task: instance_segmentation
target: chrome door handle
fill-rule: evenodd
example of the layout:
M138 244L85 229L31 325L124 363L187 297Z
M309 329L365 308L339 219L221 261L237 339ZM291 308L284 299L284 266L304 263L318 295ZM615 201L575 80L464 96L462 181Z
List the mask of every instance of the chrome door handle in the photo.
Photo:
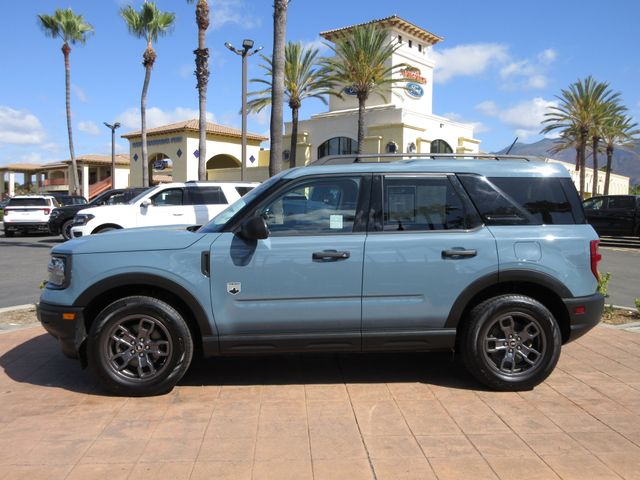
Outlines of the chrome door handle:
M317 261L331 261L344 260L350 258L350 252L345 251L329 250L325 250L320 252L314 252L312 255L312 260Z

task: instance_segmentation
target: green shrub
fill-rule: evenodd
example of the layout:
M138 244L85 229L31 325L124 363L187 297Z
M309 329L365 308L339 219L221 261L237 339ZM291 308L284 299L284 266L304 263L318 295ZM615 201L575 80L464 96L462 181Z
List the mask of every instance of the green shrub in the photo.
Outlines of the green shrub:
M608 284L610 280L612 275L611 272L607 272L604 274L599 274L598 288L598 292L602 294L604 297L608 297Z
M640 298L635 298L635 305L638 312L640 315Z

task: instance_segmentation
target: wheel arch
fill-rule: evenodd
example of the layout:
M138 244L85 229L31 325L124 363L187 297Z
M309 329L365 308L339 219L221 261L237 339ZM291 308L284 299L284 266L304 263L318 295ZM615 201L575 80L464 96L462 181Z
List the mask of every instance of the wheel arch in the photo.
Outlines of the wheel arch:
M208 351L204 353L204 339L216 336L209 321L204 308L196 298L184 287L166 278L146 273L117 275L100 281L85 289L74 302L74 306L84 307L84 324L85 332L88 332L92 323L100 311L117 299L135 295L143 295L158 298L168 303L179 311L191 332L196 352L208 355L214 353L209 351L217 342L207 342L206 347Z
M569 289L558 280L546 274L529 271L511 270L503 272L490 274L477 280L467 287L456 299L445 324L445 328L459 328L467 317L471 309L483 301L495 296L506 294L519 294L528 296L542 303L555 317L559 325L563 343L567 342L570 336L570 316L561 298L572 298L573 296Z
M92 230L91 234L95 234L100 232L106 228L121 229L123 229L123 227L117 224L113 223L105 223L107 224L102 224Z

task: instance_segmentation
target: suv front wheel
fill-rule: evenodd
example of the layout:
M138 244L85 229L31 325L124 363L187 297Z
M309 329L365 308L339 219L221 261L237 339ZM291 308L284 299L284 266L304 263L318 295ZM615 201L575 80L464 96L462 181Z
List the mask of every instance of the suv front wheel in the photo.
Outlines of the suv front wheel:
M552 371L559 358L561 346L561 338L558 325L551 312L541 303L530 297L518 295L503 295L489 299L473 308L467 322L462 326L460 345L462 358L466 367L477 380L493 389L505 391L530 389L545 380Z
M145 296L132 296L117 300L102 310L91 326L87 346L88 362L108 389L113 393L134 396L158 395L170 391L185 373L191 361L193 353L193 344L190 331L179 312L170 305L159 299Z

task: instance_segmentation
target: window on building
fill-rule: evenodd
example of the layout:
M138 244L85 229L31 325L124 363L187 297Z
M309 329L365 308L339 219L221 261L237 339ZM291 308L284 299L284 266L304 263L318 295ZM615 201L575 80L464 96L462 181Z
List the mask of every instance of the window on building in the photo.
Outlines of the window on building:
M398 43L401 44L403 40L402 37L403 36L398 35Z
M418 44L418 51L421 52L422 52L422 45L420 44Z
M408 43L409 48L412 48L412 40L409 40Z
M445 153L443 154L453 153L451 146L445 141L441 139L437 139L431 142L430 153Z
M386 144L385 149L387 153L397 153L398 151L398 146L396 142L391 141Z
M330 155L346 155L354 153L357 153L358 146L358 142L347 137L335 137L328 140L319 146L317 150L317 155L318 159Z

